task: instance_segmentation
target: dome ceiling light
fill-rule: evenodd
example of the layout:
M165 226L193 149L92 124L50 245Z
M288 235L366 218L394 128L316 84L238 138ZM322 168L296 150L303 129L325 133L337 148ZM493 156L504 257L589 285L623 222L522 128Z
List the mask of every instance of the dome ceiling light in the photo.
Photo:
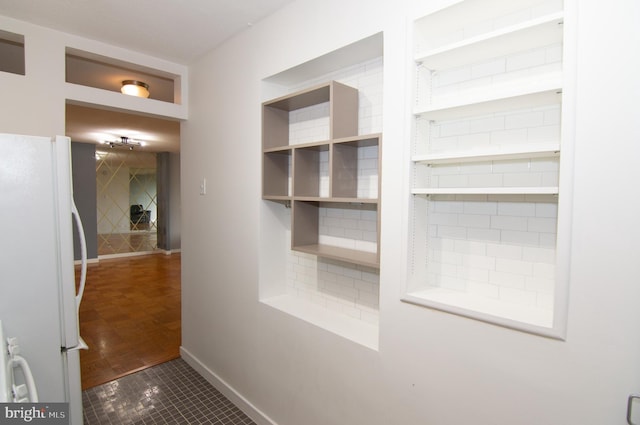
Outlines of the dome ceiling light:
M150 94L149 89L149 85L141 81L133 80L123 80L122 83L121 91L123 94L140 97L148 98Z

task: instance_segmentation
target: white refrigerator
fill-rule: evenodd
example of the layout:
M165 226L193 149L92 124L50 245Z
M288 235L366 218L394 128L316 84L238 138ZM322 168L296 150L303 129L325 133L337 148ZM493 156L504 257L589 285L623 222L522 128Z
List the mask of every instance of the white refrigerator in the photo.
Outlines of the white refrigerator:
M79 350L87 347L79 334L78 310L82 295L86 273L86 249L82 227L73 200L71 170L71 144L68 138L59 136L54 138L0 134L0 240L2 244L0 259L0 316L5 336L17 337L20 347L20 355L28 361L40 402L69 402L70 423L74 425L83 424ZM82 283L76 289L73 244L73 222L79 229L82 258Z

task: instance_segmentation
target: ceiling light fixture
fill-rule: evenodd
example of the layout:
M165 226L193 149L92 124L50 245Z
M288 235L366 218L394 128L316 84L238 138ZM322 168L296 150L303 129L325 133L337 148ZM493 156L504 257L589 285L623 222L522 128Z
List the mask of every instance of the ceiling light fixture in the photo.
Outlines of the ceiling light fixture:
M150 94L149 89L149 85L141 81L133 80L123 80L122 83L121 91L123 94L140 97L148 98Z
M136 147L140 147L144 145L140 142L134 140L127 137L120 137L120 140L114 141L105 142L105 144L107 144L112 148L117 147L115 146L121 147L125 147L129 149L129 150L133 150L135 146Z

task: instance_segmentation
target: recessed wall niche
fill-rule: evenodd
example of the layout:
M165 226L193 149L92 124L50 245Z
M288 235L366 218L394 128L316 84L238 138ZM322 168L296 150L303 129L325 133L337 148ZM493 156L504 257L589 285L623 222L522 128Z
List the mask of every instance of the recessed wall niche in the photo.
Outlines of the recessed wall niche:
M565 6L562 0L466 0L414 21L413 35L415 67L412 144L412 203L409 234L410 268L404 301L512 328L555 338L563 338L566 331L568 266L570 196L573 143L572 124L574 109L570 73L574 64L565 57L564 45L572 36L571 26L565 25Z
M131 63L67 47L65 58L65 82L96 88L117 92L121 91L122 81L127 80L143 81L150 86L150 94L149 99L172 103L179 103L180 94L175 92L179 87L179 76L158 70L152 69Z
M21 75L25 75L25 52L24 37L23 35L1 30L0 31L0 71Z
M265 304L371 349L378 348L379 282L379 211L380 148L382 141L382 77L383 67L382 32L263 80L263 192L261 211L261 233L259 299ZM346 108L338 117L331 112L336 108Z

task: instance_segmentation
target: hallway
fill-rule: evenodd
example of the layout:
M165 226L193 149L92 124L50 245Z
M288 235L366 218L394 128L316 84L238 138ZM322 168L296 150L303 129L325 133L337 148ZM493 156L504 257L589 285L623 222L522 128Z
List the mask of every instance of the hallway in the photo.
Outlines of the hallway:
M180 286L181 254L166 255L154 254L144 256L105 260L89 267L87 273L87 283L80 311L80 323L81 333L90 350L81 352L82 388L87 389L140 370L178 357L181 338L181 297Z

